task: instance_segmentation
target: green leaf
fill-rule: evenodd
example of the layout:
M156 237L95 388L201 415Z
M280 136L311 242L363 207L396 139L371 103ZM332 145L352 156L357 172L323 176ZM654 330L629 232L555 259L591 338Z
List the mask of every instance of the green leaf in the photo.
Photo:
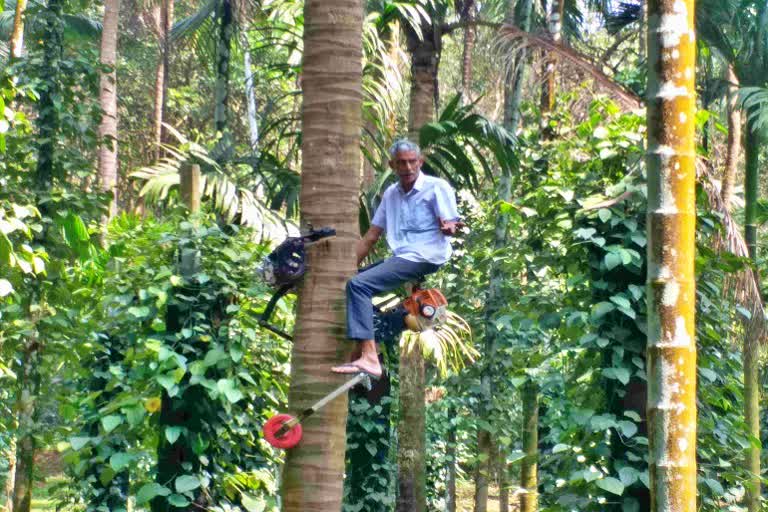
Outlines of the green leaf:
M165 428L165 436L169 443L173 444L177 441L179 437L182 432L182 427L176 426L170 426Z
M110 415L108 416L102 417L100 421L106 433L108 433L112 431L124 421L123 415Z
M196 475L183 475L175 479L175 488L178 493L182 493L190 491L200 487L201 483L199 479Z
M604 263L609 271L616 267L622 264L622 258L620 254L612 252L605 254Z
M171 490L166 487L154 482L142 486L137 493L136 498L137 505L141 505L146 503L157 496L167 496L171 494Z
M236 383L231 379L220 379L217 383L217 388L219 392L224 394L230 403L235 403L244 397L243 393L237 388Z
M717 379L717 375L715 372L708 368L699 368L699 373L705 378L711 382L715 382Z
M246 493L241 493L241 503L245 509L249 512L263 512L266 508L266 503L263 498L259 497L255 497L251 495Z
M717 497L723 496L725 492L722 486L719 481L709 478L704 478L704 481L707 485L713 492Z
M161 386L167 390L170 390L176 383L175 379L173 375L165 374L160 374L155 377L155 379Z
M616 309L616 307L613 303L604 301L595 305L592 310L592 316L594 319L598 319L604 316L612 311Z
M4 297L8 295L13 292L14 288L13 287L9 281L5 279L0 279L0 298Z
M627 466L621 468L618 473L619 473L619 477L623 485L627 487L633 484L638 478L638 471L632 467Z
M130 454L123 452L118 452L120 453L115 453L110 456L109 463L112 469L116 472L118 472L129 465L134 458L134 456Z
M611 477L607 477L596 481L596 485L600 488L606 491L619 496L623 494L624 490L624 484L619 480L615 478Z
M73 450L77 451L84 447L84 446L90 442L91 438L89 437L79 437L70 437L69 440L71 446Z
M568 445L560 443L561 444L557 444L553 447L552 452L554 454L566 451L570 449Z
M630 438L636 434L638 430L638 428L636 424L630 421L622 420L617 423L617 427L624 437Z
M186 497L179 494L171 494L167 499L168 503L173 506L180 508L188 506L190 502Z
M606 222L611 219L612 214L611 210L610 210L606 208L601 208L598 212L598 216L602 222Z

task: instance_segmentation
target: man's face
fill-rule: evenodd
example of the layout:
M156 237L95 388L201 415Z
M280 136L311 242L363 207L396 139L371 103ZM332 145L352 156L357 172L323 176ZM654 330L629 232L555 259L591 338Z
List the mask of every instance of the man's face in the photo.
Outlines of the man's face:
M424 161L422 157L417 154L416 151L401 150L397 152L394 158L389 162L390 166L398 176L402 185L405 186L411 185L416 181L421 167Z

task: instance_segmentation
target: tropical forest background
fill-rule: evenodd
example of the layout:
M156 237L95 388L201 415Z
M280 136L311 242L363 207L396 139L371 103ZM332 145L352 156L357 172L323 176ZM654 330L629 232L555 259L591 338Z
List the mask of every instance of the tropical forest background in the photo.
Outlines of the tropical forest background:
M362 13L356 33L319 25L329 43L321 48L304 34L310 8L293 0L0 0L0 332L0 505L8 511L281 511L282 464L304 457L319 468L337 464L323 455L276 450L263 439L260 427L275 413L288 410L294 345L258 323L272 292L257 270L261 261L280 241L305 229L302 180L312 162L347 184L346 241L364 232L383 189L393 181L386 148L406 135L423 147L426 172L446 178L456 189L466 230L454 240L454 257L428 283L444 292L454 317L438 334L406 335L383 349L389 375L369 394L356 392L339 401L347 445L334 444L345 478L336 478L343 511L650 511L646 355L646 112L649 6L640 0L387 0L310 2ZM764 0L700 0L696 2L696 290L698 511L762 511L764 393L763 224L768 221L767 182L760 177L768 134L768 3ZM343 66L334 51L359 47L361 112L346 106L343 89L328 111L303 106L303 86ZM311 162L302 155L333 111L348 116L357 151L346 168L328 166L341 146L325 145ZM292 293L279 302L272 322L291 333L302 309ZM325 68L303 69L306 56L315 50L329 59ZM311 207L332 217L338 195L328 195ZM387 255L382 243L372 261Z

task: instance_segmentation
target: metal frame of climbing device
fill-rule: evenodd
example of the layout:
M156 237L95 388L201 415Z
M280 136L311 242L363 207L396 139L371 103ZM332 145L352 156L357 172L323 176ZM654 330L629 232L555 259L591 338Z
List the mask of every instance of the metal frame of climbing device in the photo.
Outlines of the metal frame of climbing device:
M264 437L272 446L283 449L289 449L294 447L301 441L302 433L301 422L308 418L333 400L359 384L361 384L368 390L372 388L371 377L368 373L361 372L338 387L311 406L294 417L287 414L279 414L269 419L263 426Z

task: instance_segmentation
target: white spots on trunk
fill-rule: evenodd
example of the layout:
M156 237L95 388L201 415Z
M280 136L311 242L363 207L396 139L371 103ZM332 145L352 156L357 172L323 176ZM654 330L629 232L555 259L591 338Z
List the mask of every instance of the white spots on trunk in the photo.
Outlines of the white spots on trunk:
M679 97L685 97L689 96L689 92L688 88L684 85L680 86L675 85L672 81L668 81L661 84L659 90L655 96L663 100L670 100Z
M679 115L679 120L681 124L685 124L687 120L687 116L685 112L680 112ZM678 166L679 168L679 163Z
M663 48L670 48L678 46L683 35L688 34L691 30L688 25L688 15L686 3L681 0L675 0L671 13L663 13L660 18L660 22L658 30L661 36L661 40Z
M664 287L662 294L661 302L662 306L669 307L675 306L679 297L680 287L679 283L675 280L670 280Z
M691 67L686 67L683 73L685 78L689 80L692 76L693 72Z

